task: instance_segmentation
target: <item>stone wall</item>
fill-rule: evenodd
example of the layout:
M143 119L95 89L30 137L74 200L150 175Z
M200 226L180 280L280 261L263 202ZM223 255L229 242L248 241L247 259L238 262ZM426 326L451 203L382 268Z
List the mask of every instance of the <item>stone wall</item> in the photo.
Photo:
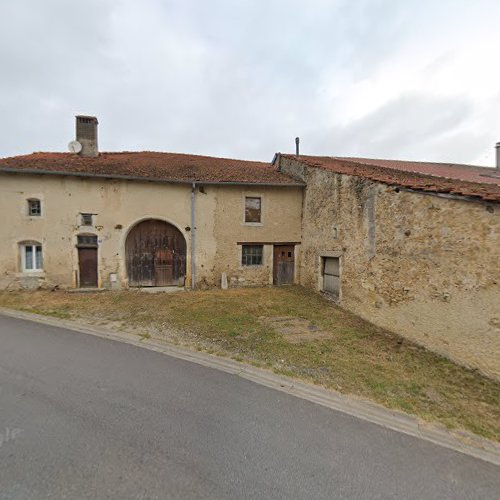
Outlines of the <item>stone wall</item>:
M321 290L321 256L335 251L341 256L341 284L340 305L376 324L393 331L468 366L477 368L489 375L500 379L500 205L422 194L385 185L357 177L337 174L331 171L308 167L294 160L280 158L281 169L307 182L303 211L302 250L300 260L300 282L306 286Z

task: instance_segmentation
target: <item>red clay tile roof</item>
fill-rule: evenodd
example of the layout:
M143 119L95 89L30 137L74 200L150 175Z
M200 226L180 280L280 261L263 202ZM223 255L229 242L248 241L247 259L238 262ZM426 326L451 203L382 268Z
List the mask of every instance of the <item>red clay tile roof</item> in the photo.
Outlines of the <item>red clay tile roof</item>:
M416 190L439 193L445 193L482 199L486 201L500 202L500 171L493 168L456 164L374 159L306 156L281 155L288 158L297 159L307 165L327 169L343 174L363 177L386 184L400 186Z
M259 184L283 186L292 185L304 185L291 177L279 172L269 163L172 153L144 152L120 152L118 153L101 153L97 158L85 158L69 153L37 153L0 159L0 171L27 173L36 173L90 176L117 178L141 179L153 181L190 183L195 181L205 183L218 183Z

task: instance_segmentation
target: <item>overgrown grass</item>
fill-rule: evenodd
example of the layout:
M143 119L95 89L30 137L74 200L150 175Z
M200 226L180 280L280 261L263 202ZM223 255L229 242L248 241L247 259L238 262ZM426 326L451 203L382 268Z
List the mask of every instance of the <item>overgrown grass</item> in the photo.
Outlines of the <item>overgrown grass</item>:
M153 295L136 292L120 292L92 294L78 294L62 292L0 292L0 305L62 318L71 317L90 322L122 322L123 328L135 330L144 339L151 335L248 362L254 365L268 367L279 373L301 378L347 393L371 399L388 407L412 413L428 421L438 421L452 428L463 428L482 436L500 441L500 384L422 348L384 331L331 304L315 293L298 287L282 287L207 291ZM303 318L329 336L312 342L292 343L262 319L270 317Z

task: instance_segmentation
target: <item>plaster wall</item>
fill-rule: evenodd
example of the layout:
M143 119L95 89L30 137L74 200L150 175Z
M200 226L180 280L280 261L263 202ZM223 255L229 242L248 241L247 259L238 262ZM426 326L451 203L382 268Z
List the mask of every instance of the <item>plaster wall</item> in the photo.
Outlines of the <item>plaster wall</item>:
M166 221L177 227L185 237L187 245L187 275L186 284L190 287L191 267L191 185L74 177L66 176L0 174L0 288L36 287L43 286L76 287L78 283L78 252L76 246L78 234L94 234L98 236L99 287L110 287L110 273L116 274L118 287L128 286L125 259L125 240L129 230L141 220L153 218ZM241 267L241 247L237 242L271 241L290 240L290 236L300 241L302 189L295 187L264 187L248 189L244 186L206 186L195 191L196 221L196 257L197 285L204 286L220 285L220 278L223 271L233 278L231 285L268 284L272 275L272 251L264 250L265 262L263 266ZM19 244L24 241L35 241L43 244L44 272L22 272ZM245 192L263 196L263 223L256 226L243 224ZM41 199L43 215L35 217L27 216L27 201L31 198ZM93 227L81 226L80 213L95 213Z

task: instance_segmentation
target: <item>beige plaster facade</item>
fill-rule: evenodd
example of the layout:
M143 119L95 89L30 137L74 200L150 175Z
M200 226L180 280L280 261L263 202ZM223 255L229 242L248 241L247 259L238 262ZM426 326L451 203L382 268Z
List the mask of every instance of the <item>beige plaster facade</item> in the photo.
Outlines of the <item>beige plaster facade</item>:
M105 179L56 175L41 175L0 173L0 289L38 286L69 288L78 286L78 268L77 235L92 234L98 236L98 287L128 287L125 259L125 242L128 232L139 222L148 219L156 219L168 222L180 230L187 243L187 268L186 285L191 287L191 244L193 232L191 226L191 205L192 185L187 183L168 183ZM300 242L302 198L302 188L297 186L225 185L203 185L195 187L195 213L196 241L195 246L196 284L201 287L220 285L221 273L226 271L230 286L272 284L272 243L287 241ZM43 246L43 272L22 271L20 245L24 242L35 242ZM241 242L264 242L264 261L262 266L241 266ZM244 223L244 199L249 195L262 196L262 224L248 224ZM42 208L41 216L28 216L27 199L40 199ZM81 212L94 214L92 227L81 226Z
M477 368L489 375L500 379L500 204L468 201L463 199L424 194L322 169L307 166L293 159L280 158L281 170L308 183L304 198L300 266L300 284L321 290L324 257L340 256L340 304L371 322L395 332L468 366Z

